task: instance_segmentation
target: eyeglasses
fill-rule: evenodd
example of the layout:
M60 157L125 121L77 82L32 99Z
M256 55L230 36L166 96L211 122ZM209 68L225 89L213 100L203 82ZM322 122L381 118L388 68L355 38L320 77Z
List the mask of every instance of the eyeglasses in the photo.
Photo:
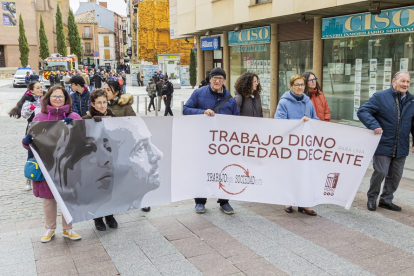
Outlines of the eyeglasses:
M253 83L255 83L259 84L260 82L257 80L253 81Z
M312 79L308 79L308 82L311 82L316 81L314 82L318 81L318 77L317 79L316 77Z
M94 102L95 105L107 105L107 101L102 101L104 102L99 101L98 102Z
M224 78L222 77L212 77L213 80L218 81L224 81Z
M51 96L50 98L54 100L60 100L65 98L65 96Z
M294 87L300 87L301 88L305 86L304 84L293 84Z

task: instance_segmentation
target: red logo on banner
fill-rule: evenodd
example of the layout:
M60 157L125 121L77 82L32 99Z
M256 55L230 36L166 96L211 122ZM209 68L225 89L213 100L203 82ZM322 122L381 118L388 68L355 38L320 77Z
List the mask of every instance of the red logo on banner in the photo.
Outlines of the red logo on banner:
M333 196L335 192L337 186L339 175L339 173L331 173L329 174L328 174L326 179L324 191L324 195L331 196Z
M230 191L234 189L235 188L230 187L226 187L226 185L221 182L223 181L219 181L219 189L221 189L225 192L229 194L234 195L240 194L246 190L247 186L245 186L242 190ZM240 168L243 172L243 174L247 177L249 177L249 172L247 168L247 170L241 166L236 164L232 164L223 168L223 169L221 172L222 175L226 169L233 166L236 167Z

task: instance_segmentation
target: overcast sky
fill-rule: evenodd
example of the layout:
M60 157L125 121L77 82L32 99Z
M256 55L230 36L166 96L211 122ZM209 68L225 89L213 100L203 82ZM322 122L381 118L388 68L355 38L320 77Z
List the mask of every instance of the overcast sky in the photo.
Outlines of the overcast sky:
M101 2L107 2L107 6L109 10L115 11L117 13L121 15L126 16L126 4L124 0L107 0ZM89 2L86 0L70 0L70 6L74 12L74 14L77 10L79 6L79 2Z

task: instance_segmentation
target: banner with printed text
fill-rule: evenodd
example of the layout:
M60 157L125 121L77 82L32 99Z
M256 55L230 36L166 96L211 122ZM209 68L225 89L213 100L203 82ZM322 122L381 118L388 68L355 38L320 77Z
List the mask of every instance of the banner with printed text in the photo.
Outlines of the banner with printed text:
M194 198L220 198L285 205L313 206L319 204L336 204L349 209L381 137L370 130L337 124L312 120L308 122L218 115L211 117L200 115L177 117L138 117L104 118L101 123L93 120L73 121L69 126L60 121L34 123L29 131L34 137L32 145L36 159L67 221L77 222L138 208Z

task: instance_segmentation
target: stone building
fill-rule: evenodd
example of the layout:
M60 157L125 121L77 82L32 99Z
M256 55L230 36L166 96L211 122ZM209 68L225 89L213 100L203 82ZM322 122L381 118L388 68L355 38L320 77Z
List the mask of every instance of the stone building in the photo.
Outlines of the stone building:
M89 11L75 15L75 18L82 41L83 54L83 58L78 56L79 62L82 61L86 64L89 62L91 66L93 62L98 65L99 56L95 57L94 54L95 52L99 52L98 41L98 22L95 18L93 11Z
M19 15L22 14L27 38L30 50L29 57L29 64L33 69L38 70L38 62L42 60L39 57L39 37L40 15L42 15L45 27L46 35L48 37L49 53L57 53L56 28L56 12L57 4L59 4L62 14L66 38L68 33L67 24L69 9L69 0L60 0L56 1L48 0L19 0L15 1L1 2L4 5L9 2L9 6L3 8L3 20L0 24L0 67L17 67L21 66L19 49L18 45L19 29L18 25L19 19Z

